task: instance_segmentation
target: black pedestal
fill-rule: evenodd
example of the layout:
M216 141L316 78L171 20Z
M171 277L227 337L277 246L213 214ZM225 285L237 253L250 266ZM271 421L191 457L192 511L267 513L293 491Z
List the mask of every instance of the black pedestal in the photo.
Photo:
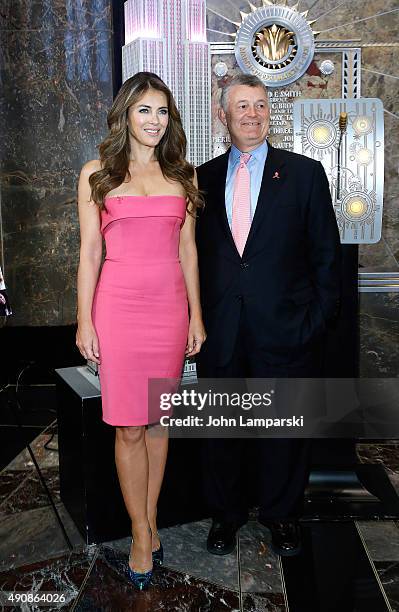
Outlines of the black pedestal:
M310 520L385 519L399 519L399 499L383 467L379 465L362 465L358 462L355 439L331 439L313 440L311 465L312 469L306 494L305 515ZM341 307L339 316L334 326L327 334L323 373L326 378L357 378L359 374L359 336L358 313L358 245L342 245L341 292Z
M385 469L382 465L368 464L355 464L344 468L326 469L312 469L305 497L303 520L314 521L381 520L397 520L399 516L399 498L386 473Z
M57 369L58 426L61 499L85 540L87 544L108 541L131 535L130 523L119 487L114 458L114 447L115 429L102 421L100 390L95 385L97 380L87 372L86 367ZM200 440L171 440L164 481L158 505L158 526L163 527L201 519L206 515L205 505L203 501L201 479Z

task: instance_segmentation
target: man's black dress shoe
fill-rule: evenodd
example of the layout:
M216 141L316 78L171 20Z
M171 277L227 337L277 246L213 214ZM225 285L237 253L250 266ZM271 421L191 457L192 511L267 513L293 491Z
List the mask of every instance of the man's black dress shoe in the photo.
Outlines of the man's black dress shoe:
M235 549L236 543L237 524L219 521L213 521L207 540L207 549L209 553L217 555L226 555L230 553Z
M301 547L301 540L300 527L298 521L286 520L284 521L269 521L265 524L269 529L271 533L272 539L271 547L274 553L281 556L293 556L299 554Z

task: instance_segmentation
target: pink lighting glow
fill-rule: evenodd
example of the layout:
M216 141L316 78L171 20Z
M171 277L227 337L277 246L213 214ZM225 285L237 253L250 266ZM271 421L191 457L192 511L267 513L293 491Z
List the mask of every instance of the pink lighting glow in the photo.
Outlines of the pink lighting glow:
M206 42L206 8L204 0L187 0L187 39L191 42Z
M159 0L136 0L133 2L125 2L124 8L125 14L125 45L139 38L148 39L157 39L161 37L160 16L160 4Z
M140 38L149 39L155 39L159 38L159 33L155 30L149 30L141 29L143 30L138 30L133 33L132 32L130 37L126 36L127 43Z

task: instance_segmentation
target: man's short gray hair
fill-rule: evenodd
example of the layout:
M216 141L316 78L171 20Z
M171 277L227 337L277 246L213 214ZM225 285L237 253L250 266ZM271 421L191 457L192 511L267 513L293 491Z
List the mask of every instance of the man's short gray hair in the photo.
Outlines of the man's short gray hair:
M266 97L267 102L268 100L268 90L264 83L260 79L254 75L240 73L232 78L230 82L222 89L220 100L220 105L226 113L228 102L228 94L230 89L235 86L240 85L245 85L251 87L260 87L264 90Z

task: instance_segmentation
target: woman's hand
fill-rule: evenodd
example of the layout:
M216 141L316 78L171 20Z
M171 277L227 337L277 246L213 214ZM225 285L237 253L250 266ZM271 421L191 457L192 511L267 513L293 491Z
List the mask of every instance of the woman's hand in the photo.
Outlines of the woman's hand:
M206 341L206 334L204 326L201 317L197 318L192 317L190 320L188 335L187 345L185 353L187 357L191 357L197 354L201 349L202 344Z
M100 365L99 350L99 345L98 338L92 323L86 323L82 324L79 324L76 336L76 344L81 354L84 358L94 362Z

